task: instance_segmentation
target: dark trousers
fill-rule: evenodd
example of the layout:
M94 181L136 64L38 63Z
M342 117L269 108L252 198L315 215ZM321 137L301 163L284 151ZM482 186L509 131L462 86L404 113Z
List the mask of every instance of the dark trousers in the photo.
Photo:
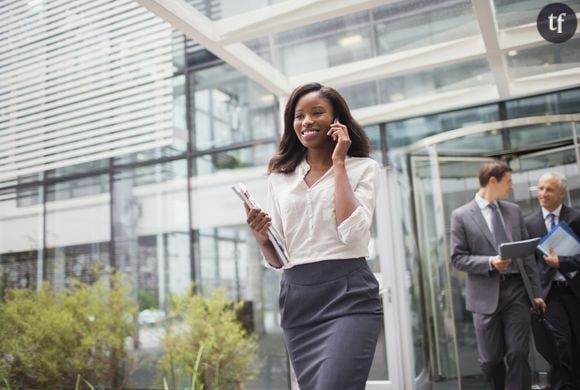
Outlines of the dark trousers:
M565 390L580 389L580 303L569 287L553 285L546 300L547 308L546 317L554 329L560 366L552 367L550 378L552 390Z
M497 310L491 314L474 313L474 323L478 349L480 366L485 377L491 388L495 390L527 390L531 388L531 370L528 362L530 326L531 319L530 306L521 276L517 276L501 281L499 301ZM485 290L480 293L485 294Z

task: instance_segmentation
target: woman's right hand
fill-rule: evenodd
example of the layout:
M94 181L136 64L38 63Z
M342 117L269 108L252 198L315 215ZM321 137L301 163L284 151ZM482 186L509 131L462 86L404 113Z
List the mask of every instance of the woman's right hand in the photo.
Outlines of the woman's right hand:
M271 225L271 218L265 212L258 208L250 208L244 204L246 212L247 218L247 223L251 229L258 243L263 246L267 244L269 240L268 235L268 229Z

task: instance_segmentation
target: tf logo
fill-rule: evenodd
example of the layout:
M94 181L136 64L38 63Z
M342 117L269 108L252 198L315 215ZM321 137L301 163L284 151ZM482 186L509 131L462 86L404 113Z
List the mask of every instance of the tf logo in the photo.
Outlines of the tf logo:
M575 35L577 27L577 18L574 10L565 4L561 3L551 3L544 7L537 16L537 28L541 36L548 41L554 43L562 43L567 41Z

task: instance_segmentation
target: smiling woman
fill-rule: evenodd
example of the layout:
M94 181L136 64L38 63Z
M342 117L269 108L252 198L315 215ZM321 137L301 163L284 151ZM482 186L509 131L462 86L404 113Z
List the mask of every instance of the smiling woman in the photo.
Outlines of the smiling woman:
M289 354L300 388L304 390L344 389L349 390L365 389L382 321L382 307L378 292L378 283L366 262L377 186L378 164L370 158L370 143L362 128L353 118L346 102L336 90L317 83L311 83L296 88L289 98L284 115L284 132L277 152L269 163L269 186L267 212L258 208L247 209L247 221L269 267L284 269L279 299L281 322ZM268 238L267 231L273 225L283 236L289 255L289 262L283 266Z

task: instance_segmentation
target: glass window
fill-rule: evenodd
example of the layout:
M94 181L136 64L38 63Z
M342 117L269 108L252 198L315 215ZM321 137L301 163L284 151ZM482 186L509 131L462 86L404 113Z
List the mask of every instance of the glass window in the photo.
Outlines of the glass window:
M479 107L415 118L408 119L387 124L387 144L389 149L393 149L411 144L425 137L446 131L456 129L473 124L490 122L499 120L499 113L497 104Z
M97 268L107 268L110 263L110 244L111 218L110 199L108 175L91 176L47 185L47 198L45 224L46 236L46 277L53 287L58 289L67 286L71 277L87 282L91 281Z
M228 65L221 65L193 73L190 78L190 92L191 100L190 115L192 115L192 148L199 150L214 148L242 142L266 138L275 137L278 133L278 123L277 100L273 95L245 77Z
M279 321L278 300L280 273L264 268L260 251L245 221L246 217L242 203L231 189L232 185L239 182L244 183L260 205L265 206L267 185L266 167L263 165L224 170L211 174L199 175L191 178L191 218L193 222L195 256L195 282L202 292L206 293L216 288L225 288L230 298L244 300L249 311L248 317L252 319L252 327L258 336L261 360L265 364L258 377L247 388L289 388L288 362ZM273 153L264 151L264 159L269 159Z
M207 154L197 157L192 160L192 176L205 175L223 170L231 170L240 168L244 168L267 165L271 158L275 154L276 146L273 142L268 144L256 145L251 147L231 150L219 153Z
M374 82L369 82L340 88L340 92L347 102L351 110L376 105L379 103L379 99L380 93L378 83L373 81Z
M189 232L186 159L171 162L115 171L112 187L113 201L113 221L115 266L131 275L140 311L150 309L162 310L166 308L168 294L183 294L189 285L191 278Z
M515 100L506 102L506 111L508 119L533 116L564 114L578 113L578 105L580 102L580 89L573 89L565 91Z
M14 189L7 189L0 192L0 299L7 288L36 288L42 279L43 268L42 247L43 237L42 227L43 210L41 202L21 202L22 196ZM42 195L41 187L29 188L30 193Z
M538 15L541 9L550 2L539 0L494 0L493 2L495 6L497 23L498 27L500 30L532 23L536 23ZM566 0L565 4L576 10L580 4L580 0Z
M109 192L109 174L102 174L100 175L84 177L78 179L48 184L46 188L46 198L47 202L57 201L107 193Z
M45 176L47 179L64 177L74 175L83 174L87 174L91 172L106 169L109 167L109 159L103 159L85 163L49 170L45 172Z
M522 79L526 80L534 76L541 76L549 73L562 72L576 67L580 58L580 39L574 39L560 44L550 44L524 49L517 51L513 50L507 53L507 62L510 74L513 79Z
M427 0L413 0L402 2L396 2L374 10L372 15L376 21L375 32L377 43L377 53L382 54L388 54L399 51L426 46L461 38L477 35L479 32L477 23L475 19L471 2L466 0L446 0L435 3Z
M391 103L417 96L426 96L432 94L484 85L492 85L493 81L487 61L481 60L475 60L436 68L418 73L401 76L393 77L379 81L381 96L380 98L382 103Z

